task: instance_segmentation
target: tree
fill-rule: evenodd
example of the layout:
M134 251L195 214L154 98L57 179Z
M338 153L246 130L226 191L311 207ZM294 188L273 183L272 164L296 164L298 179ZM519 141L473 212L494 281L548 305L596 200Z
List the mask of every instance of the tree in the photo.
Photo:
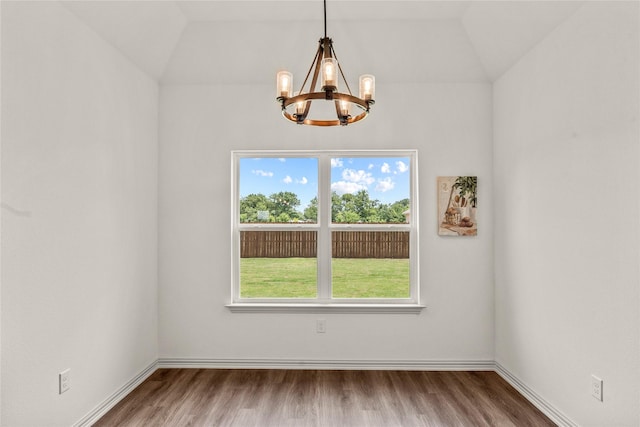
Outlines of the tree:
M332 221L336 223L357 223L361 222L372 223L381 223L386 222L380 212L384 205L380 204L379 200L372 200L366 190L360 190L353 194L346 193L340 196L334 192L332 194Z
M370 200L369 193L365 190L360 190L353 195L352 199L352 203L353 209L363 221L367 222L371 222L370 217L376 216L378 204L380 203L376 200Z
M275 222L280 223L285 223L290 222L293 220L292 219L288 213L284 212L282 212L275 218Z
M337 223L337 216L343 209L342 202L342 198L334 191L332 191L331 196L331 221L335 223L336 221Z
M305 219L309 221L316 222L317 222L318 205L318 201L317 197L314 197L310 202L308 206L305 209L303 214Z
M269 198L271 215L276 218L276 222L288 222L292 220L296 220L302 218L296 207L300 206L300 201L296 194L291 192L279 192L270 195Z
M389 206L388 211L388 215L385 222L392 223L402 223L406 222L406 218L404 212L409 209L410 205L409 199L404 199L395 202Z
M266 196L262 194L250 194L240 199L240 222L266 222L263 219L259 220L258 215L258 211L269 212L269 202Z
M334 222L339 223L356 223L361 222L361 219L359 215L355 212L350 210L346 210L338 213Z
M361 190L355 193L339 195L333 191L331 195L331 219L333 223L404 223L406 219L404 213L410 206L409 199L403 199L390 204L384 204L370 198L369 193L365 190ZM297 195L291 192L279 192L270 195L268 198L262 194L251 194L240 199L240 221L244 223L249 222L275 222L282 223L303 220L318 222L318 197L313 197L302 214L298 209L300 201Z

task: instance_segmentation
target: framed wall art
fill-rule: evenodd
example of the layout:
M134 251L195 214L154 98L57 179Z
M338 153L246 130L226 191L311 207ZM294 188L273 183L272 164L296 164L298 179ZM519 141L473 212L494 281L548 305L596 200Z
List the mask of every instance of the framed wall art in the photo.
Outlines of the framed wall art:
M446 176L437 178L438 210L438 234L442 236L476 236L478 227L477 222L477 176Z

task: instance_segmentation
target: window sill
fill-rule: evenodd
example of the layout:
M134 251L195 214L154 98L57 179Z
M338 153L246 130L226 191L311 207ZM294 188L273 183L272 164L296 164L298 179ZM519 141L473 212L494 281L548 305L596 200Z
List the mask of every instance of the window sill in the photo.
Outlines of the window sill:
M262 303L233 303L225 305L232 313L309 313L314 314L335 313L358 314L413 314L418 315L427 306L416 304L318 304Z

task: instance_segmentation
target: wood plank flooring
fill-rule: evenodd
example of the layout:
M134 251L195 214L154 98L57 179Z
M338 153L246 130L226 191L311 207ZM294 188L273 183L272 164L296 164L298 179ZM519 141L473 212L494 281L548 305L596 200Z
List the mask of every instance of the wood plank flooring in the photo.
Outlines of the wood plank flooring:
M523 427L555 426L552 422L494 372L382 371L170 369L159 369L97 422L94 427L175 426L311 426L318 427L351 426L357 427L430 426L436 427L447 426L512 426Z

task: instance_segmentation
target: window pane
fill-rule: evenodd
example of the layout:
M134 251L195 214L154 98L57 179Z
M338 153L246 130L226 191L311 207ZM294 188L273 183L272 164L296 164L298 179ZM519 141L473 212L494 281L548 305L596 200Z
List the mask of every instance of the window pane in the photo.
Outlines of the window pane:
M244 223L289 223L304 222L315 223L317 220L318 158L272 157L261 158L240 158L239 185L239 222Z
M334 298L410 298L409 231L332 231L332 293Z
M409 221L410 191L410 159L406 157L356 157L352 158L331 158L331 195L332 223L404 223Z
M354 303L375 303L381 300L398 303L417 300L417 295L412 295L418 270L412 252L417 242L417 218L412 218L410 209L418 203L410 197L417 194L415 174L411 169L417 165L416 150L390 151L294 151L234 152L234 192L237 198L233 204L233 220L234 274L233 295L236 302L264 302L272 299L285 300L290 303L328 302L333 298ZM329 223L319 223L318 209L329 219Z
M317 298L317 231L303 231L288 230L284 231L240 231L240 294L241 298Z

